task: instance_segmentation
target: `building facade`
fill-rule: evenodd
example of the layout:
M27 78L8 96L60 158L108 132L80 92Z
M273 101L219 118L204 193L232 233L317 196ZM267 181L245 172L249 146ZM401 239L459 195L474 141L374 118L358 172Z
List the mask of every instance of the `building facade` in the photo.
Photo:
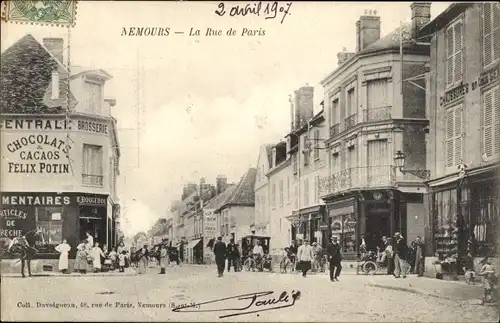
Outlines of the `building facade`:
M120 151L116 129L116 121L111 114L111 107L116 104L115 99L104 99L104 85L112 77L103 70L86 71L71 75L63 64L63 40L58 38L44 39L43 45L30 35L26 35L2 54L2 109L0 139L3 155L1 168L2 216L2 236L14 238L38 227L42 228L46 244L38 247L44 258L56 258L60 255L53 248L65 238L72 247L71 258L75 256L76 246L88 231L94 236L95 241L110 248L116 244L119 209L116 183L119 172Z
M393 33L380 38L380 19L375 12L368 11L357 21L356 52L350 53L346 51L338 54L339 66L323 80L325 118L330 130L324 143L328 149L328 161L329 175L320 180L320 194L326 205L329 225L328 235L338 235L346 258L356 258L363 237L369 249L375 250L383 236L390 236L399 231L409 242L424 234L424 210L423 198L426 188L420 173L409 170L426 170L426 135L428 124L425 114L425 83L422 74L428 69L429 47L418 43L404 41L400 56L400 39L405 28L410 34L430 20L430 3L415 3L411 5L412 21ZM399 151L404 154L408 171L402 172L395 167L393 156Z
M326 211L323 200L320 199L319 180L328 175L328 166L327 153L323 142L329 136L328 127L325 121L323 110L313 116L313 88L305 86L295 92L295 99L291 105L292 113L295 117L292 126L291 132L287 136L287 145L292 162L295 202L293 206L294 210L288 218L291 222L291 240L308 240L312 243L316 242L326 248L327 241L327 222Z
M451 270L444 263L457 265L450 271L460 273L462 267L460 263L469 252L478 260L486 256L496 256L495 240L499 215L498 202L498 159L500 152L500 73L499 69L500 55L500 8L497 3L454 3L420 31L420 37L428 36L431 44L430 80L427 86L427 114L430 119L427 162L432 176L429 185L426 239L427 244L426 271L430 273L435 272L437 264L444 261L442 271Z
M257 170L255 186L255 222L253 226L256 235L263 236L269 236L270 215L269 210L269 187L268 182L270 181L266 175L269 171L272 164L273 154L273 145L262 145L260 149L257 165Z

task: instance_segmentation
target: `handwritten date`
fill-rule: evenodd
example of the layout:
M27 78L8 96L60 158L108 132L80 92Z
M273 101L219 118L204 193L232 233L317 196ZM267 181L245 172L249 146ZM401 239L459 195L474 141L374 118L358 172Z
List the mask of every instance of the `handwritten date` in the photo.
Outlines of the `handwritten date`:
M290 9L292 5L292 2L289 2L281 6L278 1L264 3L261 1L252 4L248 4L244 6L236 5L228 8L229 12L229 16L241 16L254 15L259 16L264 15L266 20L269 19L274 19L278 17L278 14L281 18L281 25L286 17L286 16L291 14ZM215 10L215 14L219 16L225 16L227 12L226 11L226 7L224 3L220 2L217 9Z

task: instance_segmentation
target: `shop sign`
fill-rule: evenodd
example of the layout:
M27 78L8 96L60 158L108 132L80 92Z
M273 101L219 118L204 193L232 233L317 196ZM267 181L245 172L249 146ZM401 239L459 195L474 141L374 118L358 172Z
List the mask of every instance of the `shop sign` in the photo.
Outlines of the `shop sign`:
M500 75L500 67L498 66L494 68L479 75L478 79L470 83L464 83L448 91L447 90L441 98L440 96L440 106L446 105L455 101L465 96L469 91L469 90L474 91L479 88L484 87L498 80Z
M17 130L67 130L67 123L65 119L60 120L58 119L17 119L0 119L0 129Z
M1 222L0 237L6 237L10 239L21 236L30 230L35 229L35 218L33 214L28 215L29 210L25 207L20 207L2 206L0 213Z
M108 135L108 124L95 121L82 120L78 120L77 123L77 129L80 131L87 132L104 134Z
M204 210L204 218L203 222L204 230L204 237L208 239L213 238L215 238L217 234L217 219L214 210Z
M80 196L76 196L76 203L81 206L91 205L92 206L107 206L107 197L105 196L85 195L78 195Z
M6 158L7 164L7 172L12 173L33 173L66 174L70 173L70 166L66 158L71 148L65 141L60 139L53 135L45 134L30 134L18 138L5 144L4 151L17 157L15 158Z
M7 206L63 206L71 204L71 200L70 196L62 194L52 193L17 193L3 192L1 198L2 204L2 208L5 208Z

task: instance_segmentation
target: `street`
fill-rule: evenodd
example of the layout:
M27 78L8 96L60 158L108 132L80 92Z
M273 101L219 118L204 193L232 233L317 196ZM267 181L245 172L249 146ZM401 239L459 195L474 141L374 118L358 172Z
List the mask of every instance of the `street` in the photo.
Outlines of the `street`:
M396 279L386 276L358 276L349 272L340 276L340 282L331 283L327 275L319 274L304 278L300 275L289 274L240 272L225 273L224 277L217 279L215 268L204 266L182 266L169 268L166 275L158 275L158 268L149 268L146 275L97 277L87 276L70 277L66 276L21 278L13 277L2 277L2 321L89 321L98 318L102 321L293 321L311 322L317 321L367 321L392 322L396 321L483 322L498 322L497 306L481 306L476 296L465 292L458 296L460 286L466 288L464 283L438 281L427 278L408 277L405 281L398 279L398 284L419 285L430 285L443 290L456 289L457 298L429 296L381 286L394 283ZM300 290L300 295L293 304L291 297L286 303L294 306L223 318L219 316L246 312L237 311L185 313L171 311L182 304L190 305L250 293L273 291L272 295L261 299L278 298L284 291L290 296ZM212 308L221 309L237 302L239 308L248 306L252 301L246 300L228 300ZM279 305L253 306L247 311L275 307ZM53 305L72 303L58 308Z

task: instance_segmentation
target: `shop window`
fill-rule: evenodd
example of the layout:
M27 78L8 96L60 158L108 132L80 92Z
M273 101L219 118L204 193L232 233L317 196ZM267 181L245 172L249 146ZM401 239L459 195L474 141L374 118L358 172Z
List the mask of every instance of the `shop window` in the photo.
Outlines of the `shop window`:
M35 212L36 216L36 226L41 228L44 236L45 243L49 245L56 245L62 242L63 237L62 234L63 223L62 212L62 208L58 207L37 207Z
M342 215L336 216L332 219L331 229L332 236L337 236L341 247L343 252L347 252L349 253L356 252L356 222L354 214L346 214Z

